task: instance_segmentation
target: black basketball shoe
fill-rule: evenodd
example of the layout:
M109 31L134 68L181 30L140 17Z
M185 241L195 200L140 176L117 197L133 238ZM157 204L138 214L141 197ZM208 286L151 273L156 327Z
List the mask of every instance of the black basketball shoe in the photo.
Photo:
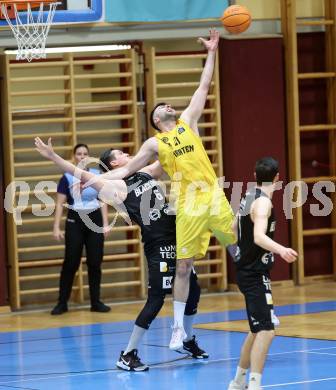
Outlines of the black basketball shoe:
M191 340L183 342L183 350L184 350L190 353L193 358L198 359L205 359L209 357L209 356L205 351L200 348L199 347L197 341L195 340L195 336L193 336Z
M136 371L136 372L149 370L149 368L147 365L143 364L137 354L137 349L134 349L124 355L124 351L121 352L119 359L116 364L118 368L128 371Z
M107 313L108 312L112 309L111 308L103 303L104 302L99 301L92 304L91 305L90 311L93 312Z
M53 315L60 315L67 312L68 311L68 307L66 303L61 303L59 302L52 310L50 314Z

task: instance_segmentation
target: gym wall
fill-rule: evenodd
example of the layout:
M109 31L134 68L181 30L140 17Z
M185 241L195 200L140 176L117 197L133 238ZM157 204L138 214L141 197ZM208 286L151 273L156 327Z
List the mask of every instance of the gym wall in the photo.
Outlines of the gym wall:
M224 170L227 182L244 182L243 192L245 191L247 182L254 182L254 166L257 159L268 156L276 158L280 164L281 181L287 182L285 99L282 41L281 37L265 39L221 39L219 48L221 76L221 97ZM275 239L285 245L289 245L289 223L284 217L282 201L282 191L274 194L274 205L277 221L276 234ZM291 279L290 266L281 260L276 262L273 274L273 280L286 280ZM228 263L229 282L235 282L233 262ZM231 188L227 193L231 195Z
M250 11L254 20L259 19L276 19L280 18L280 0L240 0L236 3L238 3L247 7ZM322 0L296 0L297 12L298 17L319 17L325 13L323 13L324 1Z
M273 148L269 150L275 153L280 152L280 145L282 149L280 160L281 165L284 169L282 173L286 178L286 146L284 79L283 70L282 45L280 38L274 38L274 42L266 48L261 48L265 43L273 39L259 39L231 41L226 41L221 43L220 55L226 53L223 58L222 89L222 110L224 168L228 181L237 180L253 180L252 171L253 164L258 156L258 144L253 148L249 148L251 138L245 138L245 146L240 146L240 154L245 160L234 163L235 156L231 156L233 149L229 147L240 143L236 138L238 133L229 129L232 123L234 128L241 127L245 137L255 135L247 132L253 122L253 128L258 127L263 135L269 136L270 132L268 119L272 119L279 132L279 138L273 136L270 141ZM327 261L321 262L321 258L330 259L331 241L329 237L310 239L305 250L307 275L330 274L331 263ZM325 118L324 104L326 99L323 89L323 82L318 81L312 85L308 84L301 97L307 102L303 116L308 119L307 123L317 122L313 118ZM299 35L299 57L307 67L318 64L324 58L323 33ZM239 4L246 5L250 10L254 19L278 18L280 14L278 0L267 0L267 8L264 0L241 0ZM312 133L302 144L302 157L307 160L303 168L308 171L312 169L309 157L313 152L321 156L323 162L324 151L327 146L327 137L321 137L321 131L317 140ZM154 44L158 51L183 51L186 47L190 50L196 50L200 47L195 43L195 39L190 38L172 41L168 39L164 40L146 41L144 45ZM5 271L6 273L5 234L0 229L0 275L4 280L0 282L0 306L6 303L7 290ZM297 0L298 16L315 17L322 15L322 0ZM265 95L261 100L266 108L271 106L274 111L271 116L267 111L264 119L252 114L260 109L255 99L261 90L260 85L266 86ZM289 223L278 214L278 226L276 238L287 244L289 239ZM275 280L291 279L290 268L279 260L274 275ZM237 118L231 117L228 111L234 112L233 105L240 108L238 117L241 121L248 106L248 121L237 123ZM324 226L326 220L320 219L311 219L312 227ZM275 204L276 210L282 210L280 194L277 194ZM280 72L275 79L271 78L279 71L270 72L269 60ZM229 281L235 280L229 260ZM244 74L237 71L240 69L254 73L250 78L246 79L248 72ZM3 215L0 205L0 228L4 226ZM249 61L255 61L254 67L243 68ZM312 47L319 48L318 54L311 51ZM260 56L253 55L253 50L260 52ZM266 53L273 53L273 49L276 54L274 58ZM276 92L267 88L276 86ZM312 105L319 101L318 108ZM251 50L247 50L246 45L250 45ZM230 94L231 103L226 95ZM258 86L252 79L258 80ZM249 90L248 94L240 93ZM229 52L231 59L226 57ZM236 55L238 61L233 61ZM224 73L224 68L230 71Z
M309 132L303 133L301 137L302 177L329 176L328 143L328 131L320 131L318 132ZM326 79L300 80L300 116L302 125L306 125L314 123L327 123L327 108ZM304 253L305 275L309 277L317 275L329 275L333 273L332 258L332 235L322 235L320 236L313 236L304 240ZM326 69L325 59L325 40L324 33L308 33L298 35L299 73L318 72L322 71ZM308 185L309 191L308 199L303 208L303 216L304 224L303 229L315 229L329 227L331 226L331 216L312 216L310 212L310 205L319 203L312 195L312 184ZM313 161L319 162L322 165L314 166ZM326 196L331 196L327 192ZM318 206L322 209L322 205Z

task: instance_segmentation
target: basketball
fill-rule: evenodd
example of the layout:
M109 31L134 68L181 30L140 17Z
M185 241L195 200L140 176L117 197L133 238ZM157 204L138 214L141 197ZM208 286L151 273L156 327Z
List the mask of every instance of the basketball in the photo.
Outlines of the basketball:
M232 34L238 34L243 32L247 30L251 23L251 15L249 11L245 6L237 5L233 5L226 8L221 18L221 20L225 29Z

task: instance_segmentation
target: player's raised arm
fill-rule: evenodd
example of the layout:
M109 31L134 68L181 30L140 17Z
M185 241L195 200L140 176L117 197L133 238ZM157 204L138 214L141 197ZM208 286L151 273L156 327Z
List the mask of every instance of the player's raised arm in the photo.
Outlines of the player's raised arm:
M158 142L153 136L143 143L137 154L124 166L107 172L101 176L102 178L112 180L118 179L122 179L131 175L139 170L143 168L152 160L157 158L158 148Z
M153 164L149 165L142 169L141 168L141 172L143 172L147 173L153 177L154 179L158 179L163 175L164 171L159 161L155 161Z
M270 199L264 197L260 197L253 202L252 209L251 217L254 223L254 240L255 244L268 251L270 251L280 255L283 259L289 263L294 262L298 254L291 248L287 248L279 244L272 239L266 235L268 220L271 213L271 209L272 205Z
M108 180L100 179L100 189L98 195L99 199L105 203L115 207L120 204L124 202L127 196L127 188L126 183L122 180Z
M206 61L201 77L199 86L195 92L188 107L185 109L181 115L181 119L182 119L198 134L197 122L202 114L205 105L213 74L215 63L216 53L218 45L219 39L219 32L211 28L210 32L210 36L208 40L201 38L198 39L204 46L207 49L208 53Z
M80 168L79 167L64 159L56 153L53 149L51 138L48 139L48 143L46 145L39 137L35 137L35 146L37 151L44 157L52 161L63 171L71 174L79 179L83 182L87 182L92 179L100 177L93 173ZM91 185L99 191L102 187L103 184L98 180L95 180L95 185Z
M104 199L107 203L112 204L116 201L118 203L124 199L125 187L124 183L121 181L114 181L112 186L107 185L107 181L103 179L103 175L97 175L91 172L81 168L64 159L55 152L52 145L51 138L48 139L48 143L46 145L39 137L35 137L35 146L37 151L44 157L52 161L63 171L71 174L84 183L90 183L89 185L94 188L100 193L101 191L104 195Z

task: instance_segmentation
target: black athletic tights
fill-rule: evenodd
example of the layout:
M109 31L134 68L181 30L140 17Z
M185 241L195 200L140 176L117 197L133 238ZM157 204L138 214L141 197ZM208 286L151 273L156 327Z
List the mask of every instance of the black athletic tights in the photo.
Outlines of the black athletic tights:
M156 317L161 309L163 305L166 294L163 291L150 289L148 291L148 297L144 307L139 314L135 322L136 325L145 329L149 329L152 322ZM187 300L184 314L188 316L196 314L200 297L201 290L197 280L197 276L195 272L192 271L190 277L190 285L188 298Z
M84 245L86 249L86 257L88 272L88 277L91 305L97 303L100 299L101 265L103 257L104 237L103 233L97 233L91 230L82 220L77 212L69 209L67 217L65 229L65 255L60 277L59 298L59 303L65 303L69 300L71 293L74 277L79 267ZM98 209L87 215L95 225L102 226L102 217L101 210Z

